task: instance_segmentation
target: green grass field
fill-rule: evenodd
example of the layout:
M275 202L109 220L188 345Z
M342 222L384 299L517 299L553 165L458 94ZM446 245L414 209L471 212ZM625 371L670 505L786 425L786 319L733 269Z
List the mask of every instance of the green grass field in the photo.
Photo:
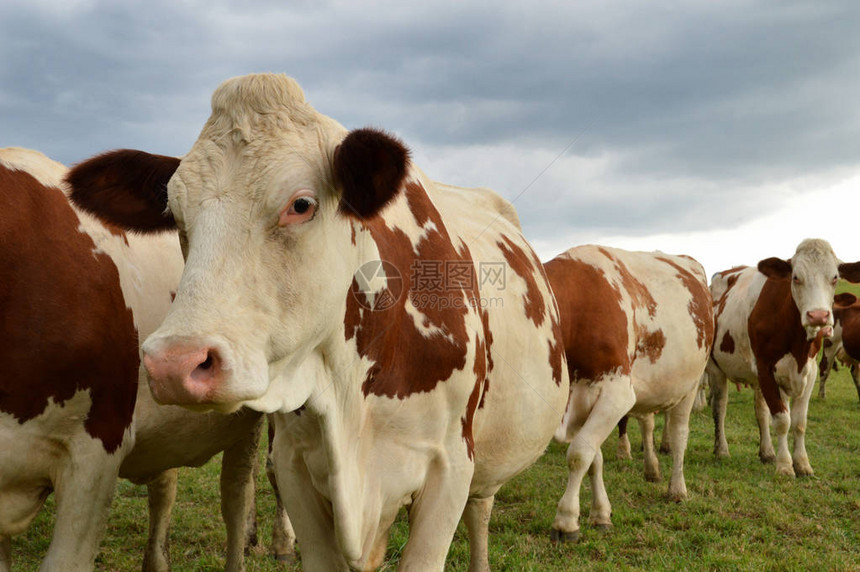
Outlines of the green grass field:
M613 505L613 528L606 532L583 525L583 537L577 544L557 545L549 541L549 530L566 481L565 448L554 442L533 467L506 485L497 496L490 528L491 566L494 570L539 571L570 570L860 570L860 404L845 367L830 377L827 400L811 397L806 447L816 475L798 480L775 476L773 465L762 465L757 457L758 437L750 389L731 390L726 426L731 458L718 463L713 457L713 428L709 409L693 415L685 466L689 500L674 504L665 498L671 459L661 455L662 483L644 482L637 423L630 424L634 461L615 460L616 436L612 435L604 445L606 487ZM220 516L218 487L219 457L200 469L182 469L171 534L171 558L175 571L223 570L225 534ZM97 570L139 571L147 533L146 488L120 481L97 565ZM51 539L51 500L27 534L13 540L14 571L35 570ZM300 565L279 565L267 555L274 504L271 490L263 473L259 478L258 509L262 546L253 550L246 561L248 571L302 570ZM468 569L468 545L462 523L450 551L446 570ZM392 531L385 570L393 570L408 534L403 514ZM586 479L582 495L582 521L586 521L591 493Z

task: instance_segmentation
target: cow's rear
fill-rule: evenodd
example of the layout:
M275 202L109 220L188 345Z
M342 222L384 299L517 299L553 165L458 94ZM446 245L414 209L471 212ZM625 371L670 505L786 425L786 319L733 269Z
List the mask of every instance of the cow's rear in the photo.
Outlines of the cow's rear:
M675 499L685 499L687 492L683 475L683 462L687 439L689 416L713 340L713 322L710 297L702 265L687 257L629 251L599 246L574 247L545 265L558 302L571 382L570 403L556 438L571 442L567 456L570 473L567 489L559 503L552 533L554 540L573 540L579 536L579 490L586 471L591 475L592 491L591 523L601 526L610 526L610 503L603 486L601 444L628 411L653 429L653 411L666 410L668 441L674 458L668 494ZM659 468L652 439L645 439L646 478L659 480Z

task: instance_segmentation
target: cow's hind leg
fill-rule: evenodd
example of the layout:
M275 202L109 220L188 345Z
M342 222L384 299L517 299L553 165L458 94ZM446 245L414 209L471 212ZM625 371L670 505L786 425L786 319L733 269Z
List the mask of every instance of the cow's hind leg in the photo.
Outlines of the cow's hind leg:
M644 463L644 473L646 481L651 482L659 482L662 478L660 470L659 461L655 449L654 433L655 423L655 418L653 413L648 413L638 418L640 424L642 436Z
M591 467L603 443L617 423L634 405L636 397L629 377L613 377L603 381L595 402L592 388L577 383L572 387L567 422L574 428L581 424L578 431L569 430L567 434L574 434L567 452L569 474L566 490L559 502L550 537L556 541L576 541L579 536L580 490L583 477ZM598 460L598 465L591 473L592 484L598 484L593 493L592 511L589 520L595 525L610 525L611 506L602 486L602 454Z
M631 447L627 429L629 418L626 414L617 424L618 430L618 444L616 456L618 460L627 460L632 459Z
M176 496L178 473L176 468L164 471L146 485L148 490L149 524L149 536L144 554L142 572L166 572L170 570L169 547L169 528L171 515Z
M728 386L726 377L720 369L712 361L707 364L707 372L710 384L711 394L711 404L715 430L714 439L714 455L718 458L727 458L730 456L725 432L725 420L728 397Z
M469 572L489 572L488 543L488 529L493 505L494 496L484 498L470 498L467 502L464 514L464 520L468 531L470 548L470 561Z
M668 437L673 461L668 491L669 498L674 501L680 501L687 498L687 491L684 476L684 458L689 435L689 420L697 395L698 389L689 394L680 402L666 412L666 425L664 429L664 436Z
M756 387L755 392L754 401L755 413L760 434L760 439L759 456L762 463L773 463L776 457L770 433L771 413L760 389Z

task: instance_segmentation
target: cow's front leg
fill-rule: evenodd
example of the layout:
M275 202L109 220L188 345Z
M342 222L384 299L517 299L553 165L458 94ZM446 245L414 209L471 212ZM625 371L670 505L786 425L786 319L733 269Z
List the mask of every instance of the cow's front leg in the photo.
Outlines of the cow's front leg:
M793 465L792 457L789 451L788 442L788 434L791 427L791 413L787 396L781 389L780 391L785 410L777 413L773 415L773 424L777 439L776 472L781 475L795 476Z
M759 456L762 463L773 463L776 457L771 439L770 430L771 413L760 389L756 387L755 392L754 403L755 413L760 434L760 439Z
M803 393L796 401L792 403L791 416L791 430L794 440L792 459L793 468L796 476L809 476L814 474L805 447L805 437L807 422L808 407L814 385L815 378L814 373L811 375L807 375Z
M104 530L115 487L120 464L125 455L123 448L112 454L106 454L101 440L85 435L80 435L71 440L69 456L54 480L56 507L56 520L51 544L40 568L41 572L54 571L70 572L81 571L91 571ZM126 436L126 443L132 440Z
M144 554L143 567L143 572L166 572L170 569L169 546L169 527L171 515L176 496L177 486L178 470L174 468L162 472L151 481L146 484L148 492L149 522L149 536Z
M858 400L860 400L860 367L856 364L852 364L850 367L850 371L858 396Z
M448 551L458 524L467 502L474 465L470 462L462 462L457 465L451 461L461 454L465 460L467 454L464 446L461 452L442 453L443 457L432 463L423 487L415 496L409 510L410 532L398 569L404 571L443 571Z
M0 572L11 572L11 538L8 536L0 535Z
M227 529L227 551L225 572L238 572L244 570L244 555L246 540L246 530L249 512L255 510L255 484L254 479L257 466L257 450L261 436L263 416L239 440L223 452L220 482L222 516Z

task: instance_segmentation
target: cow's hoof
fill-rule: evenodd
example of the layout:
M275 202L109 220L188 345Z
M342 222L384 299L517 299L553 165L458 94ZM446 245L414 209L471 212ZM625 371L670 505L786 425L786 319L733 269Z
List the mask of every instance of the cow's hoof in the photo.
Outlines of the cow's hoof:
M580 531L578 530L570 532L561 531L557 529L553 528L550 535L551 541L557 543L559 542L564 543L577 542L580 537Z
M296 562L296 558L295 554L272 554L274 560L284 563L292 563Z
M607 523L592 523L592 527L596 530L600 531L601 532L607 532L611 530L612 529L612 525Z
M775 454L771 453L772 454L761 454L760 452L759 458L760 456L760 461L764 464L772 464L774 463L776 458Z
M806 477L813 476L814 472L811 467L802 467L794 466L795 475L798 477Z

